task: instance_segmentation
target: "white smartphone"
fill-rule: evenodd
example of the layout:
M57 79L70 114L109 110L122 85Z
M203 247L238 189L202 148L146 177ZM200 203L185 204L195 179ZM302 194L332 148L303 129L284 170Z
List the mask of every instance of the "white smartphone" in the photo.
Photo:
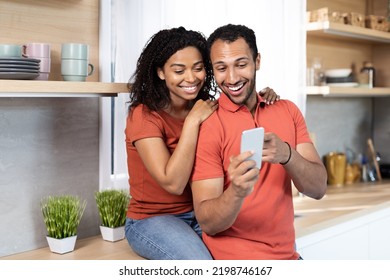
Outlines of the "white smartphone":
M256 162L256 166L259 170L261 168L262 158L262 153L264 138L264 129L263 127L260 127L256 128L243 131L241 137L241 153L245 152L246 151L254 151L254 154L247 160L253 160Z

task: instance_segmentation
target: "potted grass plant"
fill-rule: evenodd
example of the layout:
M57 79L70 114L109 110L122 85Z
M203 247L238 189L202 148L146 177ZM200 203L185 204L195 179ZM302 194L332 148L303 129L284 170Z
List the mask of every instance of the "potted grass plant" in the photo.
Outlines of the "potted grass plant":
M41 208L47 231L47 239L51 252L62 254L73 251L74 249L77 237L77 229L83 215L86 205L86 200L81 200L78 196L66 195L62 195L58 196L48 196L41 199Z
M103 239L109 241L114 242L119 240L124 239L124 227L126 219L126 215L129 202L130 196L127 191L121 190L110 189L108 190L99 191L95 193L95 198L101 221L100 229Z

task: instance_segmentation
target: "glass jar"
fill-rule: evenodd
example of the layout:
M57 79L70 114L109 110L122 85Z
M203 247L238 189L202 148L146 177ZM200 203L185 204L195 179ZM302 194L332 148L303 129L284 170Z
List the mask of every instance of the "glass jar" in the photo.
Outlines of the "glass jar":
M359 82L360 86L365 87L371 88L375 87L375 68L374 68L372 63L370 62L364 62L360 72L359 78Z

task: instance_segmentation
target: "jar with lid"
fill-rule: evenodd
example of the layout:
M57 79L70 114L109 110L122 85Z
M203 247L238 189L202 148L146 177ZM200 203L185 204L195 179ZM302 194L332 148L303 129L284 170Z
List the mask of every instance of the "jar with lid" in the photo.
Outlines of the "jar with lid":
M361 69L359 77L359 82L360 86L365 87L371 88L375 87L375 69L372 63L367 61L363 63L363 67Z

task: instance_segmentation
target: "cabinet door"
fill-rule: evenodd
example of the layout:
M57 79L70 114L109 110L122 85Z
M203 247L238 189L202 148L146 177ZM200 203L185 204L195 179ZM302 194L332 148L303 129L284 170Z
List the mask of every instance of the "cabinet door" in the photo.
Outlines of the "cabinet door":
M383 259L390 260L390 217L385 217L385 218L377 220L373 222L369 225L369 258L375 260Z
M369 258L369 246L368 242L369 230L368 226L363 226L344 232L344 233L325 238L318 242L300 249L298 244L298 251L304 259L310 260L356 260L360 259L365 260ZM317 235L321 236L321 231Z

